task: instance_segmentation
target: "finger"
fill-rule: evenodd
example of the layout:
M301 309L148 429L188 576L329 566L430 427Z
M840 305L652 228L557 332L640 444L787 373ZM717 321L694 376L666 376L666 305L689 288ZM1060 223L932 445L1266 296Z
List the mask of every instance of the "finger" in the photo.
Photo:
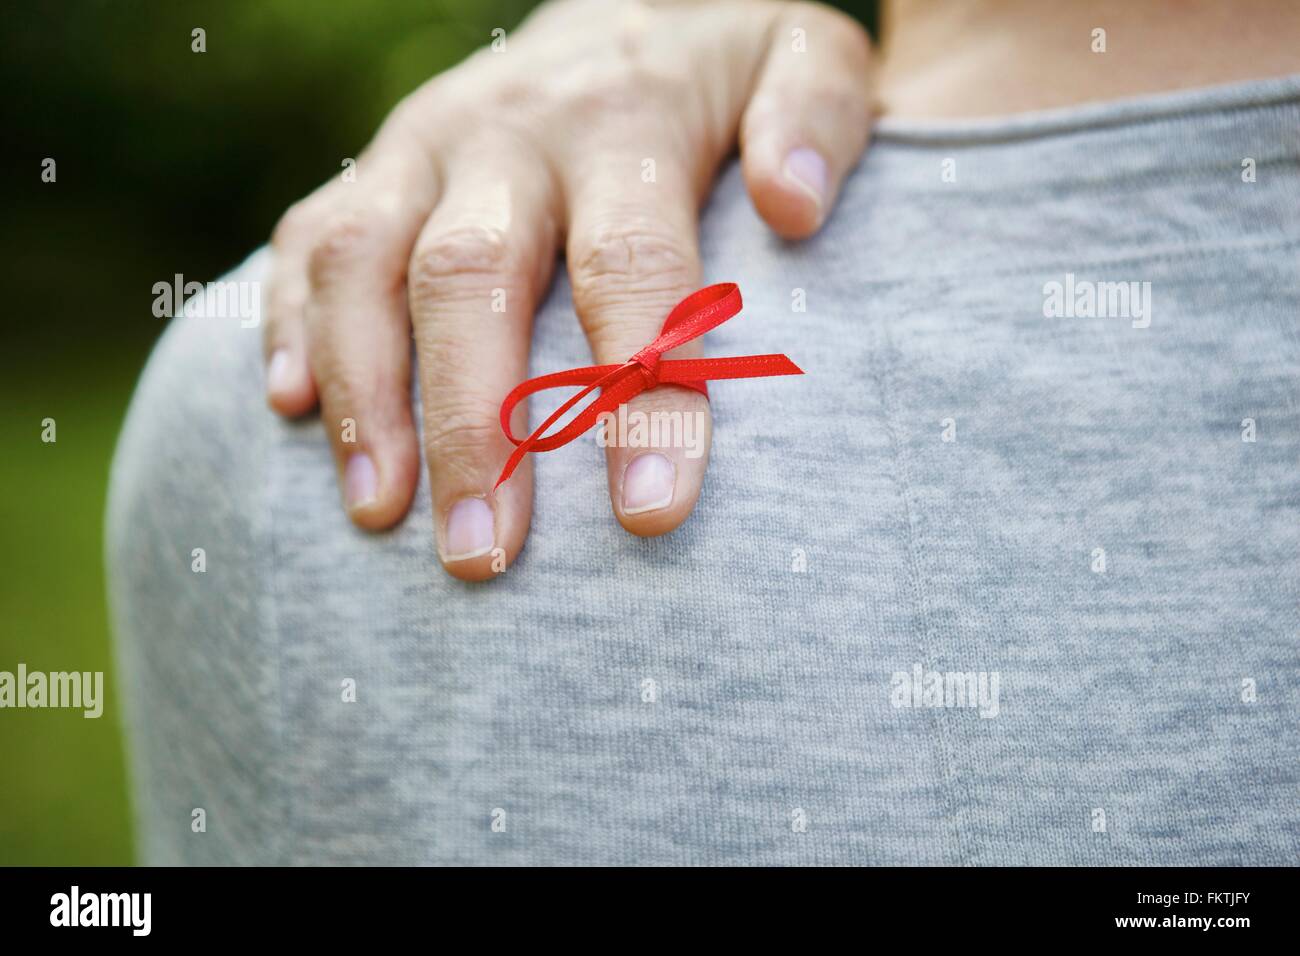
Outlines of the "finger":
M532 510L532 472L528 462L494 492L494 484L513 447L500 428L499 409L504 396L527 376L530 333L535 306L551 277L558 239L555 191L544 163L514 141L486 141L461 147L448 165L446 193L420 234L409 267L409 297L418 355L424 434L440 560L451 575L466 580L484 580L505 569L523 548ZM518 409L511 426L517 436L528 433L526 404Z
M671 137L645 138L636 149L637 133L629 129L618 151L579 150L565 184L570 200L567 253L575 306L598 364L620 364L655 338L667 313L679 300L699 287L695 175L684 149L674 149ZM678 527L692 511L702 486L711 439L711 421L706 397L678 386L662 386L635 397L613 421L617 427L597 431L606 439L609 486L615 515L624 528L637 535L658 535ZM669 359L698 357L702 352L698 339L668 354ZM647 157L655 159L653 182L643 174Z
M418 445L410 405L410 330L405 297L405 273L410 250L421 225L436 200L437 181L431 166L406 149L359 161L356 181L343 187L354 191L324 230L309 260L310 296L305 310L309 361L320 399L322 422L331 441L345 506L353 522L374 531L391 526L406 513L418 480Z
M793 239L809 236L821 226L834 203L845 174L856 164L867 144L872 114L872 62L867 34L850 16L817 4L795 4L779 18L773 30L771 46L740 124L742 174L759 215L782 237Z
M307 359L304 311L309 291L307 268L311 245L325 214L321 191L289 208L277 225L272 238L273 258L267 289L263 340L268 405L279 414L292 417L303 415L315 406L317 398Z

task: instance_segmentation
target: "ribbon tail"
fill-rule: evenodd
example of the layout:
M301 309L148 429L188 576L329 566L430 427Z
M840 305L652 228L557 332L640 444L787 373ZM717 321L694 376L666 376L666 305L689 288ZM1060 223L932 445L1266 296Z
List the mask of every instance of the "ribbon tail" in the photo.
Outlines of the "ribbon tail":
M517 443L493 488L494 492L510 477L526 455L535 448L548 430L581 400L598 388L603 393L577 415L562 432L547 441L558 437L563 445L588 429L600 413L628 400L644 388L633 374L637 367L631 364L616 367L568 399L525 439ZM566 438L564 432L572 432Z
M493 487L494 492L511 476L524 457L553 424L582 399L599 387L602 382L598 381L588 385L563 404L523 441L519 442L509 457L496 483Z
M514 449L508 459L501 473L493 487L493 494L506 481L510 478L513 473L528 451L527 443L522 443Z
M805 374L787 355L777 354L682 360L663 360L659 367L660 383L685 384L692 381L763 377Z

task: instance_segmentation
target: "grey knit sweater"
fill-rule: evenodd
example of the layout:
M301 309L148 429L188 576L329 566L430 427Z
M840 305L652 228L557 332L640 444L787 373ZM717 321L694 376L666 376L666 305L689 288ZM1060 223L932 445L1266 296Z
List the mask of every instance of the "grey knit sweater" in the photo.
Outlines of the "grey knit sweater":
M712 388L716 443L703 497L688 524L660 540L629 537L610 515L602 450L589 439L537 458L534 528L522 558L495 582L468 587L436 566L427 485L398 529L372 537L347 523L320 422L285 423L264 410L258 330L215 317L175 320L149 362L119 444L109 510L109 562L143 861L155 863L786 864L1295 864L1300 858L1300 339L1300 76L982 123L882 126L823 234L795 247L774 239L753 213L735 167L723 174L702 223L706 281L738 281L747 311L707 337L711 355L786 352L809 373L801 379L727 381ZM561 277L537 319L534 375L590 362ZM265 278L268 253L257 253L229 279Z

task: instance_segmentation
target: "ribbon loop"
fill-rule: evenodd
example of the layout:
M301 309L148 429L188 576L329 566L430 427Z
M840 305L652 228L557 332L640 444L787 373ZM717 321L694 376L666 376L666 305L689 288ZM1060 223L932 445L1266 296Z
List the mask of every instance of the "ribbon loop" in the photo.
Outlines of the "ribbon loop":
M593 426L603 413L612 412L642 392L667 384L689 388L707 396L707 380L804 374L784 353L709 359L678 360L662 359L663 354L700 336L736 315L743 306L739 288L733 283L724 283L699 289L679 302L667 317L656 339L621 365L589 366L529 379L512 390L501 403L500 420L505 436L516 446L505 465L493 490L507 480L528 452L553 450L570 442ZM524 440L514 436L509 422L516 406L528 396L550 388L586 386L566 401ZM554 435L546 432L579 402L597 389L602 393Z

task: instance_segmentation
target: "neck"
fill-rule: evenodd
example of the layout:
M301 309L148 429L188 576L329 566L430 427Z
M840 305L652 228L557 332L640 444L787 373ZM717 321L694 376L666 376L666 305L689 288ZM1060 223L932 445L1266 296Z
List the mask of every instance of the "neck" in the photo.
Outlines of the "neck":
M1151 93L1300 73L1300 4L1292 0L1087 0L884 0L882 12L880 95L882 113L915 118L955 118L1002 115Z

